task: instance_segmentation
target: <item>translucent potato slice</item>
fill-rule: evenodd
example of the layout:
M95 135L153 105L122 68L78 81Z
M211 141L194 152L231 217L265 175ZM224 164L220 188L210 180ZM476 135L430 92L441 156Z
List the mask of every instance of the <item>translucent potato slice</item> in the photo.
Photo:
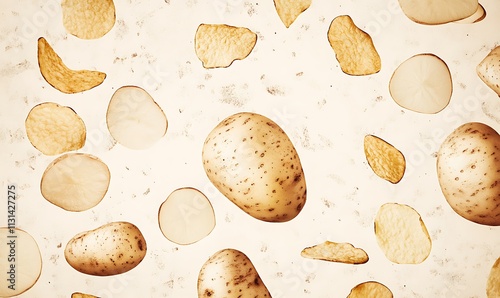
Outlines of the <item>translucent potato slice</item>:
M3 226L0 230L0 240L2 244L0 247L0 268L2 275L0 282L0 297L13 297L21 294L33 287L38 280L42 270L42 259L39 247L36 241L30 234L23 230L15 228L11 229ZM13 288L9 288L12 283L11 277L15 279ZM10 267L14 264L14 268Z
M63 19L63 25L70 34L83 39L96 39L101 37L111 30L115 23L116 15L113 0L63 0L61 4Z
M372 135L366 135L364 139L364 152L369 165L377 176L394 184L398 183L403 178L406 168L406 161L404 155L396 148L382 139Z
M500 258L498 258L491 268L487 281L486 293L488 298L496 298L500 297Z
M25 121L26 132L29 140L33 146L45 155L55 155L82 148L85 142L86 136L86 128L84 122L76 113L73 109L50 102L46 102L34 106L29 113Z
M463 19L470 16L476 12L478 4L478 0L399 0L399 3L403 12L408 18L417 23L432 25L442 24Z
M199 241L210 234L216 225L214 211L210 202L206 196L198 190L193 188L181 188L172 192L160 207L158 217L160 229L165 237L171 241L178 244L185 245L191 244Z
M354 247L351 243L340 243L328 241L324 241L326 242L309 247L304 248L301 252L302 257L321 260L333 262L337 262L351 264L362 264L366 263L369 259L368 255L363 249Z
M247 28L230 26L225 24L200 24L195 35L195 50L197 56L202 63L204 68L223 68L228 67L232 64L234 60L241 60L247 57L253 49L257 41L257 34Z
M452 78L448 67L445 62L438 57L432 54L418 54L401 63L394 72L389 83L389 90L392 97L396 103L402 107L419 113L432 114L438 113L442 110L449 104L452 94Z
M375 219L375 232L377 243L387 258L394 263L403 264L417 264L421 263L429 256L432 245L428 231L418 212L411 207L406 205L394 203L386 203L380 207Z
M150 94L140 87L134 86L123 86L114 93L109 103L106 117L107 125L111 135L117 142L126 147L132 149L145 149L150 147L165 135L168 124L167 119L163 111L150 95Z
M347 298L368 298L366 297L375 298L393 298L393 293L384 285L378 282L372 281L367 281L369 282L364 282L357 285L352 289Z
M477 11L470 16L466 18L456 21L454 21L454 23L463 24L471 24L476 23L482 20L486 17L486 12L484 8L481 4L478 4Z
M69 153L55 159L47 168L43 174L40 189L43 197L51 203L65 210L78 212L87 210L97 205L102 200L108 189L110 181L110 173L107 165L96 157L89 154L81 153Z
M38 62L41 74L47 82L47 83L63 93L71 94L85 91L93 88L101 84L106 77L105 73L99 71L83 70L74 70L70 69L64 64L62 60L43 37L38 39Z
M279 17L285 26L289 28L293 22L297 19L299 15L309 8L313 0L274 0L274 4Z

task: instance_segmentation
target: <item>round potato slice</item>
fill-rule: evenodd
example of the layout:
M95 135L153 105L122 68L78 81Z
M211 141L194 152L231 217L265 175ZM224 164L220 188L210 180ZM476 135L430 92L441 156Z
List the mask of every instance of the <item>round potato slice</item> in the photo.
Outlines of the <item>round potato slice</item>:
M46 155L55 155L82 148L86 139L86 128L84 122L76 113L73 109L50 102L46 102L37 105L31 109L25 121L25 125L27 136L32 145L41 152Z
M448 67L445 62L438 57L432 54L418 54L404 61L394 72L390 80L389 87L390 94L396 103L402 107L416 112L428 114L435 114L442 110L449 104L453 91L451 74Z
M399 3L403 12L408 18L417 23L432 25L442 24L463 19L470 16L477 10L478 0L399 0Z
M167 119L163 111L150 95L142 88L135 86L125 86L118 89L113 95L109 104L106 117L107 125L111 135L117 142L130 149L145 149L150 147L165 135L168 125Z
M388 203L381 206L375 218L375 232L377 243L387 258L394 263L403 264L418 264L423 262L430 254L432 243L426 227L417 211L411 207L406 205L394 203Z
M393 298L393 293L386 286L378 282L372 281L367 281L369 282L364 282L357 285L352 289L347 298L364 298L368 297L385 298Z
M0 240L2 244L0 247L0 271L2 274L2 278L0 278L0 297L11 297L19 295L25 292L35 285L41 273L42 267L42 260L40 251L37 242L30 234L23 230L16 228L1 227L0 230Z
M210 202L206 196L195 188L181 188L172 192L160 207L158 217L160 229L166 238L175 243L183 245L191 244L197 242L210 234L216 225L214 211Z
M84 39L96 39L102 37L111 30L115 23L116 17L113 0L63 0L61 4L62 8L63 24L67 31L74 36Z
M487 296L489 298L496 298L500 297L500 258L498 258L491 268L487 282L487 290L486 288Z
M41 181L41 193L44 198L53 204L65 210L78 212L87 210L97 205L102 200L108 189L110 181L110 173L107 165L96 157L89 154L81 153L68 153L54 160L47 168L43 174Z

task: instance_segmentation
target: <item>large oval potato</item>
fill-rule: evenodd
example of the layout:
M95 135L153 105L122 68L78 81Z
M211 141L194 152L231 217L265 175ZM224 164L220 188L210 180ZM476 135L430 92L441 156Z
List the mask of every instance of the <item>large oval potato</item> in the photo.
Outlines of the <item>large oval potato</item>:
M460 126L447 137L438 151L437 164L438 179L442 191L446 199L455 212L469 220L481 224L495 226L500 226L500 137L496 131L485 123L471 122Z
M218 190L245 212L257 219L269 222L283 222L291 220L299 214L306 201L306 184L304 174L300 160L295 148L286 134L276 123L264 116L255 113L243 112L231 116L225 119L210 132L204 144L202 156L204 168L208 177Z
M65 257L68 263L75 269L80 272L91 275L100 276L105 276L114 275L126 272L134 268L144 259L147 249L146 242L140 230L134 225L128 222L112 222L92 230L83 232L76 235L67 243L65 250Z
M217 298L220 297L248 297L257 298L271 297L270 293L261 279L259 274L249 258L242 252L235 249L224 249L215 253L205 262L200 271L198 279L198 298L207 297Z

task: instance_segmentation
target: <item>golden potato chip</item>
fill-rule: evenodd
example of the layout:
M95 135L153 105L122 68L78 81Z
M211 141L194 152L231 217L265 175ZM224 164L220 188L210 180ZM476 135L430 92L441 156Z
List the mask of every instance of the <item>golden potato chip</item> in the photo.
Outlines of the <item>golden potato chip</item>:
M338 262L352 264L362 264L367 262L369 258L365 251L359 248L355 248L352 244L348 243L340 243L325 241L324 243L302 249L301 256L308 258L321 260L334 262Z
M234 60L241 60L247 57L253 49L257 40L257 35L247 28L230 26L223 24L200 24L195 35L195 48L196 54L203 64L203 67L208 68L227 67L231 65Z
M31 109L25 121L26 132L29 140L34 147L46 155L56 155L62 153L79 149L83 147L86 139L86 128L84 122L76 113L73 109L50 102L46 102L37 105Z
M406 162L402 153L390 144L383 140L373 135L367 135L364 139L364 151L368 163L376 175L394 184L398 183L402 178L405 172L406 166Z
M354 287L346 298L368 298L366 297L375 298L393 298L393 293L386 286L378 282L372 281L361 283Z
M299 15L310 7L312 0L274 0L274 4L277 11L278 15L285 26L289 28L292 23L296 20Z
M62 60L43 37L38 39L38 62L41 74L48 83L55 88L64 93L76 93L85 91L93 88L101 84L106 77L106 74L98 71L84 70L71 70L64 64Z
M418 212L411 207L406 205L394 203L387 203L381 206L376 216L374 225L377 242L387 258L394 263L403 264L417 264L422 262L427 258L430 253L432 245L430 237L426 227Z
M486 290L488 298L496 298L500 297L500 258L498 258L492 267L487 281L487 290Z
M81 293L80 292L76 292L71 295L71 298L98 298L98 297L93 295Z
M350 75L367 75L379 72L381 68L381 58L376 50L370 35L358 28L354 23L350 16L346 15L342 15L335 18L331 23L328 32L328 40L334 52L343 72Z
M79 38L86 39L96 39L102 37L111 30L115 23L116 17L115 8L113 0L63 0L61 4L63 19L63 25L69 33Z

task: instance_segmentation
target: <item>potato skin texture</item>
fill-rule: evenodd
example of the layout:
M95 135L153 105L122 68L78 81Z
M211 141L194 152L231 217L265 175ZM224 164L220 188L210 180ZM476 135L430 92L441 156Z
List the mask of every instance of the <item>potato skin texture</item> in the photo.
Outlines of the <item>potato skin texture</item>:
M147 247L145 239L139 229L134 225L128 222L112 222L92 230L83 232L76 235L67 243L65 250L65 257L67 261L73 268L82 273L98 276L106 276L120 274L129 271L138 265L143 259L147 251Z
M268 222L286 222L296 217L302 209L306 200L306 183L302 166L297 151L284 131L274 122L268 118L259 114L243 112L228 117L216 126L209 134L204 143L202 155L204 169L209 179L218 190L241 209L256 219Z
M488 125L477 122L470 122L460 126L447 137L438 151L437 168L439 183L444 196L454 211L466 219L483 225L496 226L500 225L500 137L496 131Z
M242 252L235 249L227 248L219 251L214 254L203 264L198 277L198 298L211 297L209 298L235 297L262 298L271 296L267 288L261 279L256 269L249 258Z

